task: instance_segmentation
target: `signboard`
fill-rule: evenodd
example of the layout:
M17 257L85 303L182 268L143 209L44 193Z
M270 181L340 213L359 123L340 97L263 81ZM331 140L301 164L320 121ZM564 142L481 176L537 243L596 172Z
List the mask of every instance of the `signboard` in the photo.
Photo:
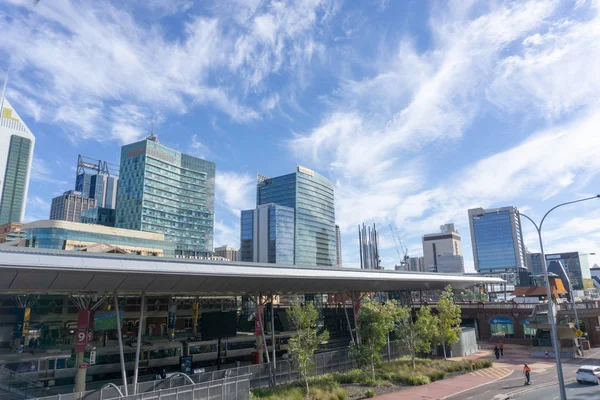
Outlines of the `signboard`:
M170 311L168 314L168 321L167 325L168 329L175 329L176 323L176 313Z
M509 318L503 317L498 317L491 320L490 319L490 324L513 325L513 321Z
M575 333L577 337L582 337L583 335L583 330L582 332L579 328Z
M94 327L94 311L82 310L78 312L78 316L77 329L93 329Z
M115 312L103 312L101 313L96 313L94 317L94 330L117 330L117 320ZM120 313L120 321L123 321L123 315L124 314Z
M263 332L262 321L264 313L264 305L258 305L256 306L255 325L255 336L261 336Z
M89 359L89 363L90 365L94 365L96 362L96 351L94 350L93 349L90 353Z
M93 332L86 329L78 329L76 333L75 352L84 352L86 348L87 344L91 342L93 337Z
M30 312L30 308L17 308L16 311L16 316L14 330L14 337L15 339L27 336L29 330Z
M300 172L306 174L310 176L314 176L314 171L311 170L307 168L300 166L298 166L298 172Z
M90 365L88 364L82 364L78 365L78 368L81 369L86 369L90 367Z

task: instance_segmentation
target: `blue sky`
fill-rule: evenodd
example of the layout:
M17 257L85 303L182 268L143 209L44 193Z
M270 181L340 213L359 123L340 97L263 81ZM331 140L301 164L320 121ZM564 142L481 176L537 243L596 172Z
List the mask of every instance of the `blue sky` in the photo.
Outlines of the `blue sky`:
M337 219L342 228L344 266L358 265L356 225L363 222L380 224L383 265L391 268L398 260L388 225L396 225L411 256L422 255L420 235L436 232L441 224L453 221L462 235L466 266L473 267L466 209L513 205L538 220L553 204L600 193L600 70L600 6L597 1L449 1L233 0L222 2L175 0L88 1L46 0L0 0L0 71L11 70L7 96L37 137L27 209L27 220L48 218L50 198L73 187L78 153L118 164L120 146L148 135L153 121L163 144L217 163L215 245L239 243L239 210L254 207L256 173L273 176L292 172L298 163L326 175L335 183ZM578 250L600 252L600 200L557 210L544 225L547 252ZM531 251L538 250L533 229L524 221L525 242Z

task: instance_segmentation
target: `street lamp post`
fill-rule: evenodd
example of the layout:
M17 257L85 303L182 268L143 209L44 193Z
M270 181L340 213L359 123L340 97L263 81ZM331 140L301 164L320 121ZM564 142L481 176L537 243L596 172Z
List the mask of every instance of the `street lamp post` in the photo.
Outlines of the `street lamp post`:
M555 356L558 380L560 390L561 400L567 400L566 392L560 356L560 345L555 321L554 310L554 305L552 301L551 291L545 257L542 238L542 232L543 224L546 218L551 212L557 208L567 205L594 199L600 198L600 194L595 196L559 204L550 209L541 219L539 226L530 217L517 211L518 215L525 217L534 225L537 231L539 240L540 248L542 269L545 279L546 288L548 303L548 314L551 327L552 339Z
M577 309L575 301L575 297L573 291L570 274L570 261L575 257L580 257L579 253L578 255L569 257L566 262L567 274L568 279L569 289L571 300L572 305L575 317L576 327L579 332L580 326ZM576 339L581 352L581 355L584 356L583 341L579 337ZM594 253L581 254L585 256L590 255L596 255ZM581 267L581 261L580 263L580 269Z

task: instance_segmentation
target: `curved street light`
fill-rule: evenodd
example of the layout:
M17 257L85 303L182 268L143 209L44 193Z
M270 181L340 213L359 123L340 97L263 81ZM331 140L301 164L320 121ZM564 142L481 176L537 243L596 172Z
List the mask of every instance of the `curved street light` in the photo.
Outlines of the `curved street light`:
M539 240L541 257L542 270L544 275L548 302L548 314L551 327L552 339L555 356L558 380L560 390L561 400L567 400L565 385L560 356L560 346L554 315L554 305L552 300L551 291L545 257L542 238L542 232L543 224L546 218L551 212L560 207L567 205L600 198L600 194L595 196L559 204L553 207L545 213L540 222L539 225L531 218L526 215L521 213L517 209L517 214L526 218L534 225L537 231Z

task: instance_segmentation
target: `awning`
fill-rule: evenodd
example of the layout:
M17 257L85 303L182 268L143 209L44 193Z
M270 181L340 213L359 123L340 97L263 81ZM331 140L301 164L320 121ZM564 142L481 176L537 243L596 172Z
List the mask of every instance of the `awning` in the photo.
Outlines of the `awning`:
M464 289L478 283L494 284L505 282L499 278L471 275L365 270L342 268L301 267L270 264L172 259L166 258L110 254L92 254L76 252L18 248L0 248L0 293L138 293L155 294L201 295L238 295L248 293L278 294L313 293L337 293L442 289L448 284L457 289Z

